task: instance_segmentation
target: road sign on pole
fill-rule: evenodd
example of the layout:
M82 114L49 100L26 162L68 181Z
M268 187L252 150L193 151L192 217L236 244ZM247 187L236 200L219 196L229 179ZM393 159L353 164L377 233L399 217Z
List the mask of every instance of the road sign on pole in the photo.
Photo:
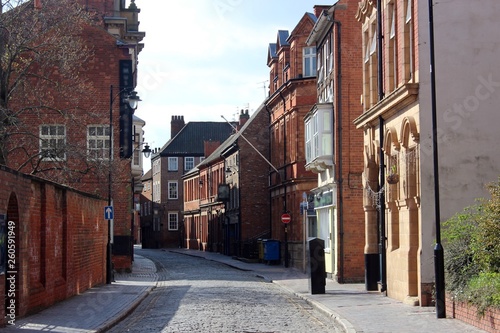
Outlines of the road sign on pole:
M281 221L286 224L290 223L291 219L291 218L290 214L286 213L283 213L281 217Z
M104 218L107 220L111 220L115 217L114 216L113 206L105 206L104 211Z

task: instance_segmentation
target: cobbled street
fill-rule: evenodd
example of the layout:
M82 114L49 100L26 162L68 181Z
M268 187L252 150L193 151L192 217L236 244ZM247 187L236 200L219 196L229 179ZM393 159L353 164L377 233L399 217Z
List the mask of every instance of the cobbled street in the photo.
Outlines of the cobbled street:
M216 262L161 250L136 250L138 254L152 260L156 265L159 278L157 286L143 302L123 321L108 331L112 333L135 332L281 332L341 332L342 330L335 327L333 321L314 309L305 301L291 294L274 284L257 277L255 273L243 271Z

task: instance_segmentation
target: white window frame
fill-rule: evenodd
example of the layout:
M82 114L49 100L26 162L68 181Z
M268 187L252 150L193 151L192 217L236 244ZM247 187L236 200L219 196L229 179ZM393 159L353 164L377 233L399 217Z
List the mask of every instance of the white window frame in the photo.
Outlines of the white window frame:
M306 164L309 164L319 157L328 156L333 154L333 114L333 110L330 108L325 109L321 108L305 120L305 136L306 158Z
M44 124L40 126L40 141L39 145L40 149L40 154L43 160L56 161L62 161L66 160L66 126L59 124ZM62 130L62 133L59 131Z
M194 168L195 166L195 158L193 157L185 157L184 160L184 171L188 171ZM187 165L190 164L191 164L191 166Z
M168 171L178 171L178 157L168 157Z
M89 125L87 128L87 142L88 160L109 160L110 146L110 138L109 125L96 124L98 125ZM94 130L95 131L92 135L90 132Z
M179 190L178 181L168 181L168 199L173 200L174 200L178 199L179 193L178 194ZM173 186L175 187L175 189L170 187Z
M306 77L312 77L316 76L316 71L317 67L316 62L316 47L307 47L303 48L303 76Z
M177 231L179 228L179 222L178 213L176 212L169 212L168 215L168 230L171 231Z

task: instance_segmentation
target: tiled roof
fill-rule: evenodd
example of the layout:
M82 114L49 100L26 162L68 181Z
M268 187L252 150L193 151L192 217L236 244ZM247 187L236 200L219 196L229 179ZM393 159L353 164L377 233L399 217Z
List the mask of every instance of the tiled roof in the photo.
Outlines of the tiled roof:
M161 156L204 156L204 142L209 141L217 141L221 143L225 141L233 132L231 125L226 122L188 122L176 136L167 142L160 152Z

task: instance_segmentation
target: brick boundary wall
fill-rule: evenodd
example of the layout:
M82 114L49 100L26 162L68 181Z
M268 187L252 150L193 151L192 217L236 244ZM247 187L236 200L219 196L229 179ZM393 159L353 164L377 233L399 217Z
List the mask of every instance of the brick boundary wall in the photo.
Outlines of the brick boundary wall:
M478 315L475 307L463 302L459 302L452 300L448 294L446 300L446 310L447 316L461 321L479 328L487 332L495 333L500 331L500 309L491 309L485 312L484 316L480 316Z
M94 286L105 283L106 265L107 222L104 218L104 211L107 201L95 196L15 171L4 166L0 166L0 214L7 214L7 221L15 221L15 274L8 267L6 274L0 274L0 294L5 295L13 287L7 284L6 278L15 275L15 313L7 309L4 301L0 307L0 327L5 326L12 317L16 319L42 310L56 303L86 290Z

